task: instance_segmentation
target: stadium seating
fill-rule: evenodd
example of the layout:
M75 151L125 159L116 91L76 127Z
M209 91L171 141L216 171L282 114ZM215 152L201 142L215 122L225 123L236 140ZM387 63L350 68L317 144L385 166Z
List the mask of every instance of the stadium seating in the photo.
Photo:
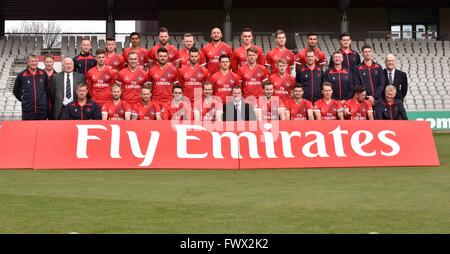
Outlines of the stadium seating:
M352 41L352 47L359 52L363 44L368 44L373 47L375 61L384 66L384 56L390 52L397 56L397 62L398 68L408 73L409 89L405 102L406 109L410 111L439 110L450 110L450 41L424 40L401 40L373 39L369 38L363 41ZM28 53L33 52L40 54L43 49L43 36L14 36L0 39L0 120L10 120L21 119L21 104L13 97L12 90L16 75L25 68L25 60ZM60 55L73 57L80 52L81 35L63 35L61 39ZM327 35L319 35L319 47L325 52L328 61L332 52L339 48L339 40ZM262 47L265 54L275 46L273 35L268 32L254 35L254 43ZM307 45L307 39L305 34L295 33L290 38L294 38L295 48L291 48L295 53ZM104 35L90 36L94 52L98 48L104 48L106 39ZM141 47L151 48L158 40L157 36L141 36ZM119 36L116 43L119 54L126 47L130 46L129 36ZM183 48L182 33L171 35L171 43L180 48ZM200 48L208 42L207 36L196 34L196 46ZM231 44L235 47L240 47L239 35L235 35Z

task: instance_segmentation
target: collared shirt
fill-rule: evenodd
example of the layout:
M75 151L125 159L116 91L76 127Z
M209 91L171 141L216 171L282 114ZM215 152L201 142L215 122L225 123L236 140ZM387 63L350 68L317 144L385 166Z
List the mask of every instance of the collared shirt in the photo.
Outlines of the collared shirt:
M73 76L73 72L69 73L64 72L64 78L63 76L64 84L64 96L63 105L66 106L71 102L73 101L74 97L73 91L74 83ZM67 75L69 75L70 82L71 88L71 97L70 99L66 97L66 89L67 79Z
M391 70L387 69L388 80L389 82L389 78L391 74L392 76L392 84L394 84L395 76L395 69Z
M236 110L237 115L236 116L236 120L238 121L242 120L242 115L241 108L242 100L241 100L237 102L235 100L234 102L233 100L234 106Z

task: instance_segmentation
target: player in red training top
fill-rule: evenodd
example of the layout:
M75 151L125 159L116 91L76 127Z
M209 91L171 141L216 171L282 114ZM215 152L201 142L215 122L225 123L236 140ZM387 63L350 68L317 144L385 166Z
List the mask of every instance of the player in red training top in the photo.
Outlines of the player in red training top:
M285 59L288 66L288 72L291 73L291 66L294 66L295 61L294 63L295 56L293 52L286 48L286 35L284 31L282 30L277 30L275 34L275 36L277 47L273 49L266 54L266 65L269 70L271 74L277 73L278 70L277 65L278 60L283 59Z
M254 105L256 101L259 97L263 95L262 82L268 80L268 74L267 70L263 65L257 64L258 50L253 47L248 49L247 48L247 53L248 63L240 68L239 69L237 74L239 75L242 81L242 85L243 95L247 103Z
M232 87L236 85L241 86L240 76L230 70L230 59L228 55L222 55L219 59L220 67L220 71L217 72L210 77L210 81L214 84L214 94L222 100L222 104L228 102L232 97Z
M209 77L209 73L207 69L198 63L199 57L199 50L195 47L191 47L189 51L189 63L178 69L178 76L179 84L183 89L184 95L190 99L192 105L197 101L201 104L200 102L202 97L202 88L203 84Z
M141 90L141 96L142 100L132 106L131 120L162 120L161 114L161 110L159 104L152 101L151 100L151 86L149 85L144 85Z
M110 101L111 95L111 89L112 85L116 82L117 75L117 71L110 66L105 65L105 50L99 48L96 52L96 57L97 65L90 69L87 73L86 77L86 81L91 99L95 101L99 105L100 109L106 102Z
M114 37L108 37L106 40L106 47L105 64L112 67L114 69L118 71L119 71L124 68L125 63L124 58L122 55L116 53L116 42Z
M307 100L302 98L304 91L303 92L303 87L299 84L297 84L293 89L293 94L292 99L285 102L286 110L286 119L295 120L314 120L313 107L312 103L311 102Z
M129 48L125 48L123 52L123 58L126 59L128 58L128 54L131 52L136 52L138 56L138 65L144 67L146 67L148 63L148 53L146 49L140 47L140 34L136 32L132 32L130 35L131 47Z
M147 74L142 67L138 66L138 54L135 52L130 52L128 55L128 67L121 70L118 74L116 83L121 84L123 90L123 94L122 99L126 102L132 104L139 102L141 99L140 95L140 91L143 85L149 82Z
M222 33L220 29L216 27L212 29L211 33L211 37L212 41L204 46L202 49L202 51L205 56L206 60L207 68L211 75L219 71L220 70L219 63L219 57L222 55L227 55L231 60L232 56L232 50L231 46L221 41L222 37Z
M179 57L180 61L179 62L179 66L180 68L189 63L189 51L195 44L195 40L193 35L189 33L185 33L183 37L183 41L184 47L182 50L179 50ZM205 57L202 51L199 51L199 56L198 63L203 66L206 66L206 62Z
M114 84L112 87L112 100L109 101L105 103L102 107L102 120L130 120L131 118L131 105L122 100L121 101L122 89L119 84Z
M198 105L194 105L193 113L195 121L222 121L223 106L222 102L217 97L213 95L213 85L210 81L206 81L203 86L203 94L204 94L202 102Z
M173 96L172 100L164 104L161 111L162 119L165 120L188 120L192 119L192 111L189 99L183 96L183 91L181 86L174 86L172 92Z
M343 112L344 110L343 105L339 101L332 99L332 92L333 94L332 84L328 82L324 82L322 85L322 92L323 98L319 100L314 103L314 114L316 120L344 120Z
M242 46L234 50L233 54L233 58L231 59L232 71L237 72L239 68L240 68L248 63L247 58L247 50L250 48L255 48L257 51L257 64L264 65L265 65L265 60L263 51L261 47L252 44L253 40L252 30L249 28L244 28L241 35L242 45Z
M297 53L296 58L295 60L297 65L297 69L300 69L301 67L306 65L306 54L308 50L313 50L315 53L315 65L322 69L323 67L326 63L326 58L325 53L320 50L317 46L318 42L318 35L315 33L309 33L307 36L308 44L309 45L302 50Z
M168 51L164 48L160 48L157 52L157 64L150 68L148 73L150 81L152 85L152 100L157 103L162 107L165 103L172 101L172 89L174 85L178 83L177 73L177 69L167 63L168 55Z
M274 92L274 87L272 83L267 81L263 83L264 96L261 96L258 100L258 104L254 109L257 120L285 120L286 113L285 112L286 108L282 101L277 96L273 96Z
M372 105L368 100L365 100L367 94L364 86L357 85L353 90L354 94L352 98L346 101L344 107L344 115L346 119L353 120L374 120L374 115Z
M180 59L179 58L178 48L173 45L169 43L169 31L166 27L161 27L159 30L159 43L157 44L148 51L148 54L149 66L154 66L152 65L156 64L157 58L157 53L158 49L162 47L166 49L168 53L168 57L167 62L168 64L173 66L178 67Z
M274 86L274 96L277 96L284 102L290 99L291 97L291 93L293 86L295 86L296 82L294 77L288 73L287 72L288 65L285 59L279 59L277 63L277 66L278 72L273 74L269 76L269 82L270 82L275 85Z

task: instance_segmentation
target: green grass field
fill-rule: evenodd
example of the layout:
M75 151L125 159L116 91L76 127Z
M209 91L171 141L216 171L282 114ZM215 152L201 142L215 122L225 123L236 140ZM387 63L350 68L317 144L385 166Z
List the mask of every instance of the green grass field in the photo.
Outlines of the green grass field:
M375 231L381 233L450 233L450 134L436 134L435 137L441 163L441 167L321 169L296 169L245 171L200 170L194 171L0 171L0 233L66 233L74 231L81 233L366 233Z

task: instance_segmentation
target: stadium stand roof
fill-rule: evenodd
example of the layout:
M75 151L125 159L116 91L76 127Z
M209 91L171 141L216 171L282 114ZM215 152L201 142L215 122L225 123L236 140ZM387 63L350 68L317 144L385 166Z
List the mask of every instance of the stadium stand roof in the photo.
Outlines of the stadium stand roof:
M68 1L48 0L40 0L38 5L34 0L3 0L0 4L0 19L7 20L81 20L104 20L107 15L107 2L112 1L114 7L113 13L116 20L149 20L157 18L158 11L163 10L198 9L222 9L224 4L224 0L193 1L177 0L166 1L158 0L85 0ZM232 1L232 8L290 8L313 7L337 7L339 0L317 0L313 1L305 0L294 0L278 1L275 7L272 0L258 0L256 1ZM450 6L450 1L446 0L398 0L394 1L388 0L371 1L363 0L351 0L351 7L443 7Z

